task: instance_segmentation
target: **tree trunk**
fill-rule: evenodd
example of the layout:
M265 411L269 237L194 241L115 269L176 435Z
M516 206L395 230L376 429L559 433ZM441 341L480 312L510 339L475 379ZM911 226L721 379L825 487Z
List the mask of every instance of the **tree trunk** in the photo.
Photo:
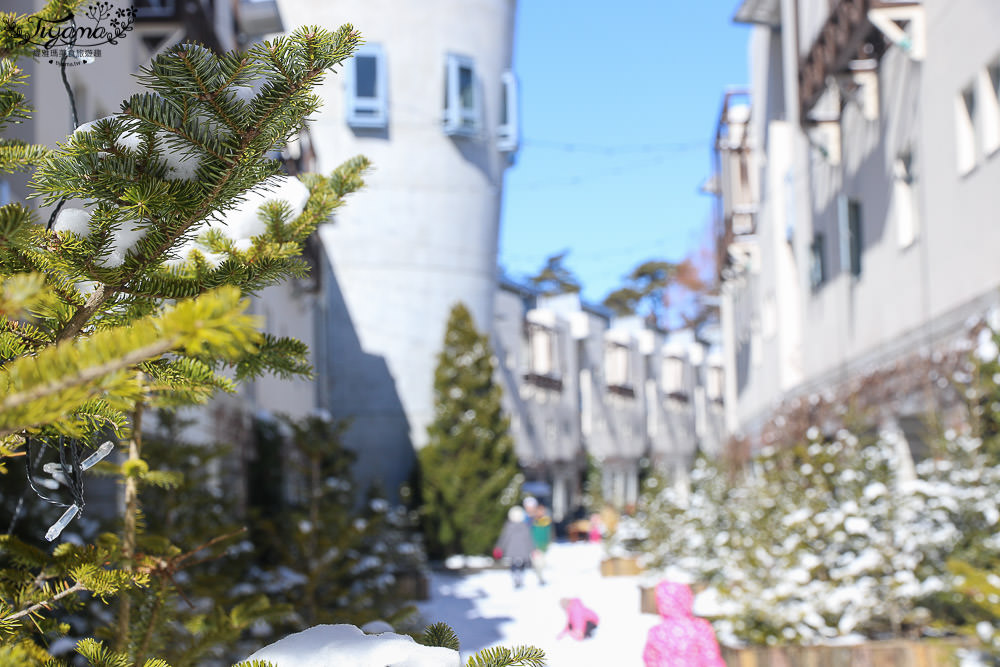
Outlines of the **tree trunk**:
M137 478L130 474L124 478L124 508L122 538L122 551L125 569L133 570L136 541L136 524L139 507ZM116 642L118 651L127 651L128 647L131 618L131 602L130 593L126 590L121 593L119 599L118 627ZM138 403L132 416L132 436L129 441L129 445L127 461L138 461L141 457L142 419L143 405Z

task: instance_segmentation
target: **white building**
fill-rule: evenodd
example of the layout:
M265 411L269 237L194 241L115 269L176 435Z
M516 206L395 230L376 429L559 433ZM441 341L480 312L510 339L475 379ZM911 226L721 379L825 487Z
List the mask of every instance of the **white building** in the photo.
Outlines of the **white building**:
M505 406L510 415L516 452L528 482L547 490L554 518L560 522L581 506L588 454L600 465L604 499L621 510L637 502L641 470L646 462L671 475L684 478L697 452L718 455L723 445L722 360L714 344L685 329L668 335L646 328L639 317L615 318L607 310L582 303L577 293L544 297L528 288L504 281L498 290L492 339L499 363L498 376L504 390Z
M718 228L722 258L722 315L727 367L727 425L733 433L757 439L764 424L780 407L812 400L845 403L861 379L881 372L908 379L878 401L879 419L890 422L943 406L921 361L955 349L955 342L997 299L1000 271L994 250L1000 243L1000 230L992 221L1000 202L997 180L1000 170L1000 56L995 37L1000 25L1000 5L989 0L882 2L875 0L744 0L735 20L754 24L749 44L750 82L747 100L728 94L719 122L717 175L721 201Z
M496 280L498 231L504 171L518 145L516 86L511 70L515 0L487 0L474 3L439 0L411 4L382 0L350 0L333 3L279 0L285 29L314 24L332 28L348 22L360 31L366 43L338 76L330 76L318 91L324 107L309 129L318 158L317 171L329 174L341 161L360 153L374 164L363 189L321 229L320 294L313 351L318 383L312 403L352 422L344 439L358 454L359 479L377 479L391 492L406 479L433 415L433 375L449 311L458 301L467 305L480 330L489 331ZM299 317L287 310L292 304L271 301L274 319Z

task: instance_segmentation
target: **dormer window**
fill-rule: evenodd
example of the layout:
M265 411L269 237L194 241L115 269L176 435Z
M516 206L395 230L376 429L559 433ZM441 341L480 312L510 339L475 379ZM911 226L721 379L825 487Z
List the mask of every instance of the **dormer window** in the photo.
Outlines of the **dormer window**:
M621 343L609 342L605 349L605 376L608 390L612 393L628 397L634 397L634 392L630 366L630 347Z
M706 379L706 393L708 400L718 403L723 402L724 382L723 369L718 366L711 366L707 368Z
M518 149L520 133L519 124L517 79L511 71L505 71L501 76L501 96L500 121L497 131L497 149L501 152L511 153Z
M684 370L685 364L683 358L672 356L668 356L663 359L662 366L662 375L661 379L663 392L669 397L676 400L685 401L688 399L688 395L684 380Z
M444 130L447 135L470 136L477 136L481 129L481 104L474 62L471 58L453 54L449 54L446 61L444 111Z
M388 111L387 74L384 53L378 44L367 44L360 47L346 69L346 83L347 87L346 102L347 106L346 113L348 125L358 128L385 128L388 124Z
M527 329L529 357L528 362L528 371L525 375L525 380L533 384L550 389L561 390L562 385L558 351L558 338L555 330L536 323L528 323Z

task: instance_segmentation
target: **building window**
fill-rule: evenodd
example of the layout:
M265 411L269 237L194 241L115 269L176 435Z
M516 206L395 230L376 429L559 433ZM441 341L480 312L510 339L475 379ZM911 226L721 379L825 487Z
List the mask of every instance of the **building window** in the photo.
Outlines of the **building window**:
M862 271L863 231L861 215L861 203L855 200L849 200L847 206L847 224L849 263L849 269L852 276L859 277Z
M460 55L449 54L446 61L445 95L444 102L444 132L449 135L474 136L479 134L481 127L481 103L474 63L472 59Z
M723 397L723 368L716 366L711 366L707 368L706 377L706 393L708 400L716 402L721 402Z
M906 248L913 244L918 234L918 224L915 179L913 169L913 160L911 152L905 152L896 158L893 169L893 204L897 229L898 242L901 248Z
M384 54L382 48L376 44L366 44L359 48L355 56L350 60L346 69L346 82L347 88L346 101L347 107L346 112L348 125L359 128L386 128L388 123L387 74Z
M515 152L519 146L519 116L517 79L511 71L505 71L501 76L501 96L500 121L497 131L497 149L502 152Z
M1000 148L1000 61L996 61L987 67L980 75L980 97L982 101L982 138L984 155L990 155Z
M635 396L630 368L631 349L625 344L611 342L606 345L605 352L605 377L608 388L611 392L631 398Z
M558 350L558 337L556 331L545 326L529 322L527 330L529 350L529 367L525 377L526 381L545 388L561 390L562 386Z
M823 233L816 233L810 246L810 286L815 290L822 286L825 282L827 278L827 272L825 258L825 238Z
M180 14L180 4L175 0L136 0L132 3L136 11L135 18L140 21L147 20L177 19Z
M969 86L960 93L955 100L956 114L956 151L958 171L961 175L970 172L976 164L976 104L974 87Z
M535 327L531 334L531 351L530 366L532 372L541 375L555 375L555 367L553 350L554 332L540 327Z
M662 378L661 378L663 390L669 397L684 400L687 398L687 393L684 378L684 368L685 366L683 358L670 356L665 358L662 363Z

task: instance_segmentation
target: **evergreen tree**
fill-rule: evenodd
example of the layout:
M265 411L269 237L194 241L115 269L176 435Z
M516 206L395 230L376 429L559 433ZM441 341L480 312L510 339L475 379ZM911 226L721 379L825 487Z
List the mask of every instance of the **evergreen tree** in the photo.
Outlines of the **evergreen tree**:
M251 528L253 542L268 555L266 562L250 569L250 576L243 581L268 592L272 601L285 602L296 610L278 627L286 632L298 631L317 624L349 623L360 626L374 620L388 621L396 627L404 625L414 610L407 601L398 599L395 577L420 571L425 555L416 537L416 524L402 507L394 507L374 488L360 494L351 471L357 456L343 445L341 437L349 422L332 420L327 414L316 414L297 421L283 416L269 432L280 440L280 447L285 453L285 473L278 482L282 487L295 489L281 514L259 513ZM359 507L359 497L367 501Z
M419 491L421 499L420 513L429 555L437 558L454 554L483 554L490 550L500 532L508 509L516 500L521 480L509 427L509 418L502 412L501 387L494 381L495 359L487 337L476 330L471 315L464 305L458 304L451 310L434 380L435 418L428 428L429 442L419 453Z
M626 276L624 285L608 294L601 303L619 316L636 315L643 316L652 327L668 328L668 316L671 304L670 297L671 289L677 288L686 290L692 293L701 293L706 289L693 262L686 259L679 263L657 260L650 260L640 263ZM696 321L705 316L700 313L694 317Z
M581 289L581 283L575 274L563 264L569 251L565 251L548 257L545 266L535 275L528 279L543 297L569 293L579 293Z
M79 127L65 143L53 148L0 138L0 171L33 171L30 196L53 208L46 221L22 201L0 206L0 475L26 459L34 493L67 509L45 538L52 543L84 509L85 471L123 439L129 450L124 464L98 463L123 479L126 504L121 534L105 533L87 543L30 544L9 534L0 536L0 665L62 665L44 647L69 630L65 613L81 610L88 600L105 604L117 596L119 605L102 639L81 639L75 650L90 666L169 667L149 654L181 635L202 656L213 642L237 636L262 610L252 605L208 612L198 622L178 625L179 576L199 559L200 546L186 552L165 537L144 533L139 491L145 485L177 486L178 478L142 452L142 418L147 408L204 402L217 390L232 390L236 381L269 372L287 375L309 373L301 342L260 334L243 297L308 269L299 256L306 239L360 183L366 160L356 157L328 177L308 176L299 181L280 176L281 163L269 158L320 104L312 90L327 72L351 56L361 38L349 25L334 32L308 27L240 53L217 55L198 45L183 44L161 54L138 77L146 90L124 102L118 114ZM41 12L30 16L2 13L0 23L0 130L31 117L17 60L30 54L30 45L20 38L36 20L62 20L82 4L79 0L50 0ZM56 458L41 468L54 493L39 492L33 459ZM482 664L514 664L511 660L493 659Z
M233 381L268 372L297 375L308 371L301 342L259 334L242 297L287 277L304 275L307 266L299 257L304 241L360 181L366 161L356 158L329 177L311 176L300 181L279 176L280 164L269 158L320 104L312 91L326 72L349 57L361 39L349 25L334 32L309 27L241 53L218 56L199 46L184 43L158 56L139 78L146 90L123 103L119 114L79 127L66 142L53 149L6 139L0 145L0 167L9 171L34 169L30 191L53 209L46 222L21 201L0 207L0 456L9 469L12 460L57 459L44 467L58 488L47 496L67 509L46 537L51 540L84 509L88 449L106 440L127 439L128 459L115 469L124 481L126 506L121 534L104 534L91 544L60 543L53 551L0 535L0 631L4 645L28 655L68 628L58 621L60 610L78 608L87 592L105 601L118 594L117 618L109 635L124 664L144 663L150 629L168 622L178 592L174 575L192 560L167 540L143 535L138 492L141 485L173 483L171 478L142 457L142 414L147 406L204 402L216 391L233 389ZM30 51L17 37L30 20L64 18L80 2L55 0L36 17L3 14L0 37L0 125L3 129L30 116L17 59ZM82 651L91 662L106 664L105 647L88 644ZM69 201L84 201L83 208L65 207Z

